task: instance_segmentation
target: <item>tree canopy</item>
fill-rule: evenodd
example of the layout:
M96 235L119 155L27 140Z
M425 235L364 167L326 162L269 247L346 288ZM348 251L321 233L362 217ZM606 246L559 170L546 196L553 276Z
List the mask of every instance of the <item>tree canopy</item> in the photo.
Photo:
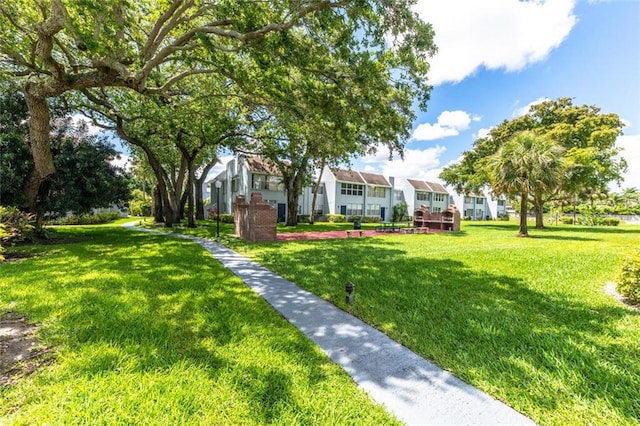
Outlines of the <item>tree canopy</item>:
M484 186L490 185L495 193L503 193L502 189L491 186L490 170L485 167L486 159L495 154L506 142L511 140L520 133L527 131L554 142L563 148L562 155L563 170L559 184L531 194L536 218L536 227L542 227L542 209L545 202L566 200L574 198L587 198L594 193L606 193L608 184L613 181L620 181L626 168L626 162L618 156L620 152L615 143L617 137L621 135L624 125L618 116L612 113L601 113L599 107L584 105L576 106L570 98L560 98L543 102L532 106L526 115L510 120L506 120L491 130L487 136L476 140L471 150L464 152L462 159L459 163L445 168L440 176L447 184L452 185L459 193L472 193L481 191Z
M38 193L48 190L55 171L49 135L50 115L47 100L71 92L114 88L162 98L193 96L189 89L190 82L203 76L213 76L220 81L218 96L256 97L258 81L262 87L264 96L257 101L264 105L289 102L293 107L297 99L286 100L289 77L301 73L315 76L315 80L304 79L306 85L328 85L341 81L357 82L364 75L382 76L393 89L375 93L379 86L372 86L369 92L351 91L351 95L374 100L379 96L378 109L389 104L407 107L415 97L425 107L429 92L426 76L428 56L434 52L433 31L410 10L413 1L377 0L364 1L296 0L254 2L205 2L198 0L175 0L124 2L110 1L16 0L0 4L0 78L18 80L26 98L30 114L30 144L35 166L25 185L25 207L34 210ZM348 92L336 98L325 97L324 102L344 103ZM382 127L377 125L377 131L359 132L378 140ZM335 83L334 93L339 95L344 86ZM379 109L374 116L383 117Z

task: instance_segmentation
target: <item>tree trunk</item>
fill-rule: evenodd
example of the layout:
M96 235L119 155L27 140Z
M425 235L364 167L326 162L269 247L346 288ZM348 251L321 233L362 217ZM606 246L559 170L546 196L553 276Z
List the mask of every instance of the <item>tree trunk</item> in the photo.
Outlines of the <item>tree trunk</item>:
M156 185L153 190L153 209L154 219L155 223L159 223L164 222L163 206L162 199L161 191L159 185Z
M196 228L195 220L194 197L195 177L194 175L195 173L193 169L193 161L191 158L188 164L188 179L186 191L187 191L187 201L188 205L187 210L187 226L190 228Z
M315 185L312 199L310 215L309 216L309 223L314 225L315 221L315 213L317 197L321 182L322 178L323 170L327 160L323 158L321 163L320 172L316 185Z
M210 171L213 167L219 160L216 158L205 166L201 173L200 177L195 179L195 192L196 202L195 200L196 208L196 220L204 220L205 218L204 206L203 193L203 186L208 175ZM213 194L210 195L213 197Z
M24 208L31 213L37 214L37 206L39 198L43 195L48 195L50 184L55 172L55 168L50 143L50 113L46 98L35 96L25 91L25 99L30 114L29 123L29 141L35 167L31 174L26 179L24 188L25 200Z
M296 226L298 223L297 217L298 209L298 195L295 189L292 190L288 189L287 192L287 215L286 226Z
M527 221L528 199L528 194L526 193L521 194L520 217L520 226L518 236L523 237L528 237Z
M536 220L536 226L535 224L536 229L543 229L544 227L544 214L543 210L544 206L544 202L536 197L534 200L534 208Z
M196 220L205 220L204 210L204 206L203 193L202 184L199 179L196 178L195 181L195 216Z

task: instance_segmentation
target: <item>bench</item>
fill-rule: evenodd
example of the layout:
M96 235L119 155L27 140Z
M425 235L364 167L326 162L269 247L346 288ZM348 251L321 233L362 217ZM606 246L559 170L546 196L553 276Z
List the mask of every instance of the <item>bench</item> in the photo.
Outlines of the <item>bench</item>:
M348 230L346 231L347 237L351 237L352 232L353 233L356 234L353 236L357 235L361 237L363 237L364 233L363 235L364 231L362 230Z

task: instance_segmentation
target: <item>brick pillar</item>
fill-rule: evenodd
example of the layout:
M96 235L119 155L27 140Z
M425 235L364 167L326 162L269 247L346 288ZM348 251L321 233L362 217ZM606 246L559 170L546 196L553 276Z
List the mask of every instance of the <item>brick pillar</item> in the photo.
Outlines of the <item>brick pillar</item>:
M275 207L267 203L262 202L262 197L261 193L252 193L250 202L247 203L244 196L239 195L236 200L235 217L235 225L236 235L248 241L254 242L275 241L276 237L277 211Z

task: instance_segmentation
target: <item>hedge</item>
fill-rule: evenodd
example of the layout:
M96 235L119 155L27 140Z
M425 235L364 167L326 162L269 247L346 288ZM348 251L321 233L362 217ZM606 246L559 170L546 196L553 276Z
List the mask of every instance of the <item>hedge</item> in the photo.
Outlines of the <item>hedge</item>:
M617 289L621 294L638 303L640 303L640 249L639 249L623 258L620 269L619 269L616 277Z

